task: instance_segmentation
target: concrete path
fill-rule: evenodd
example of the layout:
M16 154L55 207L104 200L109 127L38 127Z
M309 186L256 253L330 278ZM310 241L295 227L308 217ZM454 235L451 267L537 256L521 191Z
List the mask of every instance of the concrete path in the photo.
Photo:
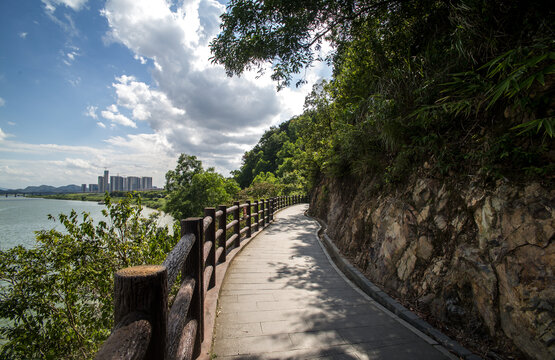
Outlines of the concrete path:
M276 221L254 239L232 262L222 285L219 300L213 350L216 359L422 359L428 360L454 358L437 343L401 320L354 287L335 269L317 239L318 223L303 215L308 205L297 205L286 209L277 214Z

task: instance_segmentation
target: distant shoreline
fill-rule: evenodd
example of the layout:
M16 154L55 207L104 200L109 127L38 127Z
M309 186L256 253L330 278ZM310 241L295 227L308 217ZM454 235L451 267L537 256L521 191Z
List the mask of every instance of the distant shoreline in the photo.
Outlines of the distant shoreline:
M104 203L105 194L99 193L69 193L67 194L35 195L36 194L25 194L25 197L64 200L89 201L100 203ZM133 193L141 196L141 203L142 205L155 210L161 210L165 203L165 199L163 190L157 190L153 191L143 192L138 191ZM128 192L121 192L117 191L110 194L111 199L115 201L126 198Z

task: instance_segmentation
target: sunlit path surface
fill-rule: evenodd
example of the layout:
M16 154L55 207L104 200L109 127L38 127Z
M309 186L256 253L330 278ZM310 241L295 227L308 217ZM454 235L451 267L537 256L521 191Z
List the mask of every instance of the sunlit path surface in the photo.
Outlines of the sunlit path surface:
M336 271L319 244L317 237L318 223L303 215L308 206L304 204L287 208L276 215L276 221L260 234L235 258L228 271L220 293L213 352L217 359L448 359L443 349L432 340L403 325L398 319L375 302L357 291Z

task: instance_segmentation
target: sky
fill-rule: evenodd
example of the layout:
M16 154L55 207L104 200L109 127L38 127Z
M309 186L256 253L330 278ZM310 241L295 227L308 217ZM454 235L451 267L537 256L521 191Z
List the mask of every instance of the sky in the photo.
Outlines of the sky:
M0 188L19 188L43 184L55 186L95 183L106 167L113 176L152 176L154 186L163 187L165 172L175 168L179 153L198 156L205 168L212 167L225 176L241 166L241 156L256 144L264 131L302 112L305 97L317 81L330 76L330 69L323 64L316 64L303 74L307 84L277 91L268 71L260 77L254 72L231 78L227 77L222 66L211 64L209 44L219 31L220 16L225 10L225 2L214 0L24 0L1 0L0 5Z

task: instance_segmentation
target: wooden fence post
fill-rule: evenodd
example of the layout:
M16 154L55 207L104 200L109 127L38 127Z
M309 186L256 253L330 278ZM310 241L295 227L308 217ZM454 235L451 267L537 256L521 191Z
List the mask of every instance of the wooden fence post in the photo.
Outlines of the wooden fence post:
M191 249L183 268L182 279L190 275L195 281L194 293L189 308L189 317L198 321L197 334L193 354L194 359L200 355L201 344L204 339L204 269L204 256L203 252L204 248L203 233L203 219L198 217L185 219L181 221L181 237L191 232L195 237L195 241Z
M254 228L255 232L259 230L259 202L257 199L254 203Z
M245 202L247 203L247 205L246 210L247 208L247 215L246 223L247 231L246 238L250 238L252 234L251 231L251 201L249 200Z
M204 236L204 243L211 242L212 244L207 255L206 264L203 265L206 267L212 266L212 273L206 290L210 289L214 287L216 283L215 275L216 271L216 252L215 254L216 246L215 236L216 230L216 225L215 208L211 207L209 208L205 208L204 211L205 217L211 217L212 221L206 230Z
M136 312L147 314L152 327L151 339L146 354L146 359L158 359L166 357L166 342L167 320L168 313L167 306L167 298L168 294L167 283L167 271L164 266L156 265L143 265L122 269L116 272L114 278L114 324L116 325L126 316Z
M266 219L265 214L266 216L265 205L265 199L262 199L261 204L262 224L262 228L264 228L266 223Z
M227 234L227 206L223 205L220 205L218 209L222 212L222 215L220 215L218 225L218 229L222 231L220 237L218 241L218 246L223 248L222 254L220 256L220 262L226 262L226 258L227 248L226 244Z
M234 206L236 206L236 210L234 212L234 218L237 222L234 227L234 232L237 236L235 242L235 246L238 247L240 246L240 240L241 236L240 229L240 203L238 202L234 202Z
M270 222L270 199L266 199L265 201L266 203L265 207L266 211L266 214L265 221L266 227Z
M269 212L269 222L271 222L273 221L274 203L274 199L276 198L270 198L268 203L269 209L268 214Z

